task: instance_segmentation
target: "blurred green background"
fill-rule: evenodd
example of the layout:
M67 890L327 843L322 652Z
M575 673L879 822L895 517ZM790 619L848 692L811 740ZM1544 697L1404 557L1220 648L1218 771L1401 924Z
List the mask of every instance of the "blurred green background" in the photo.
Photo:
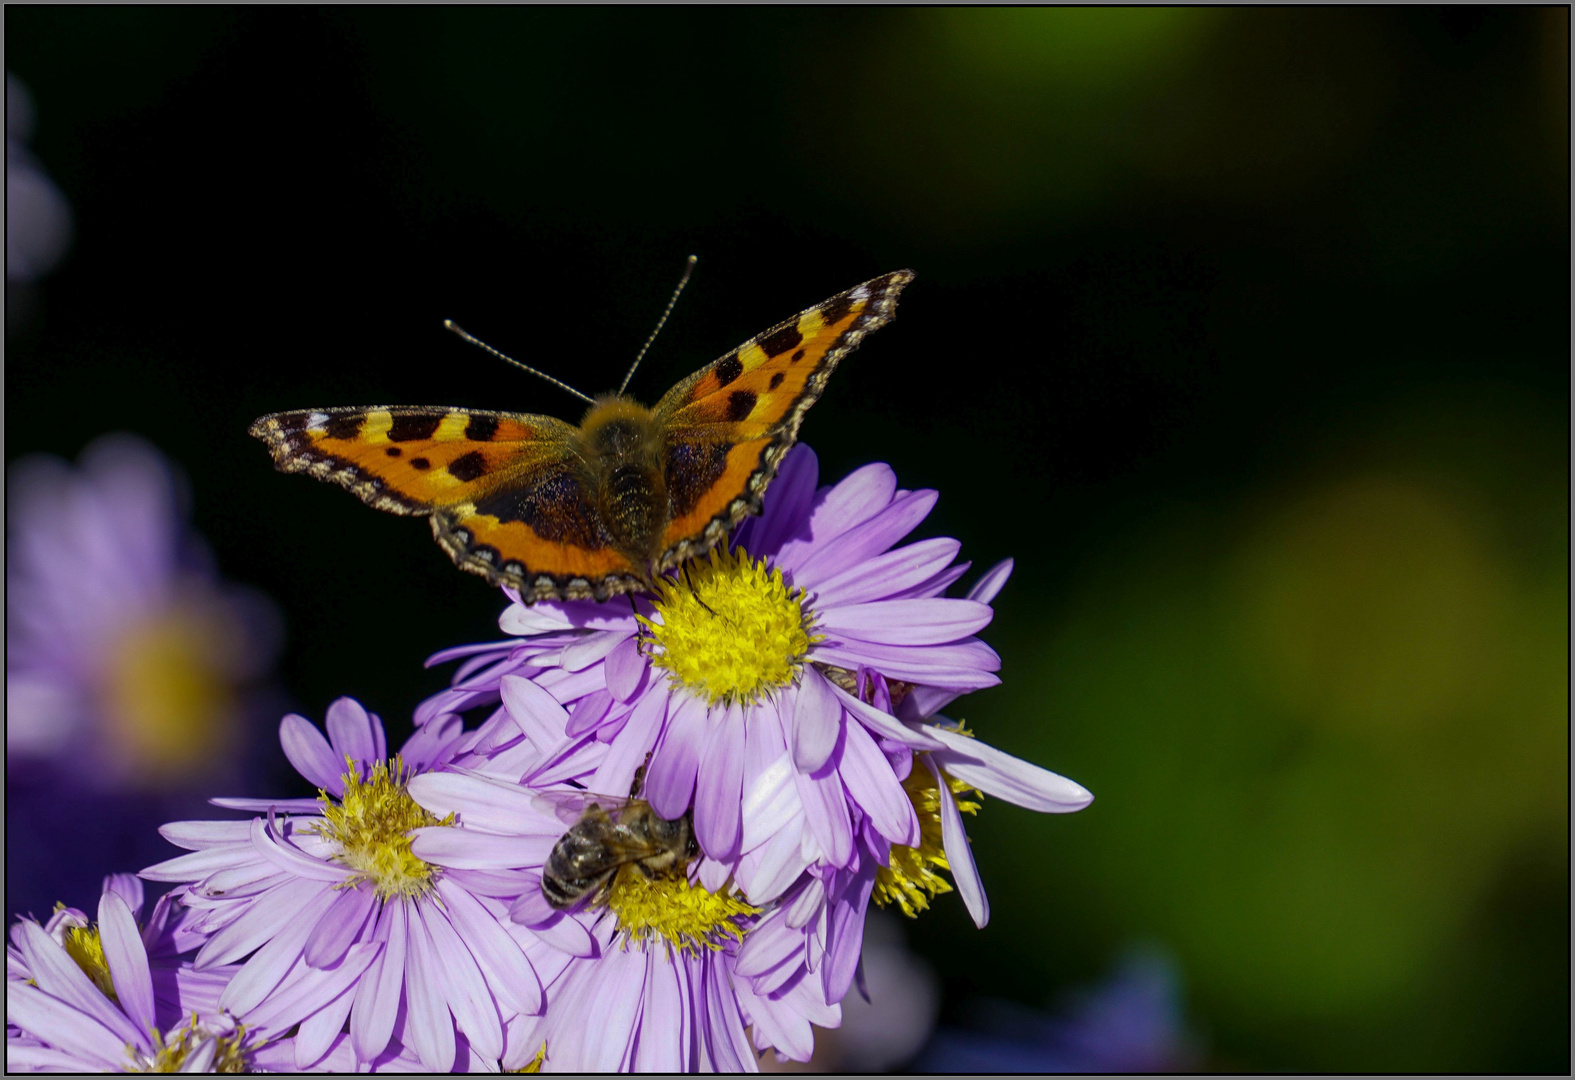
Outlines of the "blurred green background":
M1129 941L1158 941L1177 958L1210 1068L1568 1072L1569 178L1567 9L176 9L7 7L6 63L35 97L34 152L73 204L77 237L64 265L38 285L7 288L7 453L76 453L95 433L125 427L149 437L190 472L196 517L228 574L272 591L290 620L284 681L309 716L349 692L401 728L447 674L419 666L438 647L495 637L499 596L451 567L420 524L376 514L331 487L278 475L244 429L264 411L335 404L448 404L577 415L573 400L455 341L444 318L590 392L616 384L692 250L699 271L632 390L644 399L770 324L880 271L916 269L898 319L843 366L803 429L829 479L875 458L943 496L924 532L959 536L977 565L1019 560L988 638L1003 654L1005 684L953 708L991 742L1079 780L1098 796L1086 813L1047 819L989 800L971 830L995 917L977 932L951 896L908 929L944 977L946 1016L981 994L1039 1004L1098 975Z

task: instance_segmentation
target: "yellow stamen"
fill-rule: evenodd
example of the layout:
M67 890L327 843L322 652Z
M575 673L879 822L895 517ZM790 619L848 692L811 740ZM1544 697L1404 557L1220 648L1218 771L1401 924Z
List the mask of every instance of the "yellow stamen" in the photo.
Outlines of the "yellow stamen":
M546 1042L544 1041L541 1048L533 1059L520 1068L511 1072L522 1074L529 1074L540 1073L544 1062L547 1048Z
M168 1040L156 1030L152 1034L154 1052L151 1058L145 1059L134 1065L130 1071L146 1073L173 1073L180 1072L187 1057L203 1039L212 1034L199 1025L197 1015L193 1013L186 1027L172 1030ZM237 1024L232 1034L217 1036L216 1054L209 1072L220 1074L240 1074L248 1071L242 1046L245 1036L245 1026Z
M917 847L894 845L891 849L888 866L879 869L872 895L874 902L883 906L895 902L906 915L913 917L929 906L929 900L940 894L952 891L952 886L931 868L950 869L944 850L940 811L940 794L934 776L916 759L903 786L914 806L921 828L921 841ZM962 797L962 793L972 791L982 799L982 794L966 783L946 775L943 770L942 775L955 795L958 810L971 814L976 813L980 803Z
M64 929L64 948L67 953L108 999L118 1002L104 950L100 933L97 925L83 926L68 925Z
M760 911L727 893L713 893L678 876L650 879L632 865L624 865L615 875L606 902L616 916L627 946L628 941L645 942L661 938L681 950L697 953L700 948L719 950L728 936L741 942L746 930L736 921Z
M803 590L787 588L780 570L751 559L743 549L725 550L714 548L707 557L686 564L679 579L659 578L654 606L661 620L639 618L651 635L653 665L668 671L671 678L714 704L755 702L771 691L791 684L797 677L810 645L822 639L809 633L814 616L803 607Z
M319 793L327 823L317 826L319 834L337 843L342 850L332 858L355 872L338 887L354 887L367 880L373 884L378 900L421 895L430 889L438 869L413 855L411 831L418 828L453 825L453 813L440 820L412 800L407 790L408 777L398 755L389 762L373 765L370 777L363 781L358 774L358 764L347 758L343 797L336 804L324 790Z

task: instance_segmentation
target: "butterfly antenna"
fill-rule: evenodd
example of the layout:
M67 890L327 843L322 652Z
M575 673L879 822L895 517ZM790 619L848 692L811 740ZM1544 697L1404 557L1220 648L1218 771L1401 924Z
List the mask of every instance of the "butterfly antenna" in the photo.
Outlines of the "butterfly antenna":
M689 255L682 276L658 322L636 357L617 392L622 395L641 361L667 320L687 282L697 261L697 256Z
M510 357L504 354L465 331L451 320L444 320L445 327L466 341L484 350L502 360L541 378L565 391L594 405L596 400L557 379Z

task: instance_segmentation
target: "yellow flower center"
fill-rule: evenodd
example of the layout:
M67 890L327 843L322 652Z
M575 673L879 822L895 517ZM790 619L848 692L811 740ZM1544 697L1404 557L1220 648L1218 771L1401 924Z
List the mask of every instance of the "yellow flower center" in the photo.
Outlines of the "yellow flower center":
M64 948L67 953L105 996L111 1000L118 1001L105 955L98 926L79 926L69 925L64 928Z
M107 651L102 686L104 709L111 721L105 734L116 760L124 762L131 781L148 786L193 775L208 767L232 736L235 711L234 689L222 666L226 634L198 612L173 609L133 624L119 633Z
M186 1027L172 1030L167 1040L157 1031L153 1031L154 1052L151 1058L144 1058L129 1071L147 1073L172 1073L181 1072L186 1059L201 1041L211 1036L209 1032L200 1025L194 1012ZM218 1037L215 1056L209 1072L221 1074L240 1074L248 1071L242 1047L245 1035L244 1025L237 1025L233 1033Z
M917 847L892 845L888 866L879 869L872 895L873 901L883 906L895 902L907 916L914 917L929 906L929 900L937 895L952 891L952 886L931 868L950 869L943 846L940 810L940 794L934 776L916 760L903 786L914 806L921 828L921 841ZM969 814L977 813L980 803L960 797L963 792L972 791L982 799L982 794L964 782L948 776L942 774L956 796L958 809Z
M533 1059L518 1069L509 1071L520 1074L533 1074L540 1073L545 1059L547 1045L544 1040L541 1048Z
M658 595L653 603L660 620L639 619L649 631L653 664L669 672L672 679L713 704L759 701L769 691L789 685L797 676L810 645L821 638L810 635L812 616L803 606L803 591L786 587L780 570L750 559L746 551L713 549L707 558L687 563L679 579L658 578Z
M359 778L357 763L347 758L344 795L337 804L326 792L319 790L327 823L317 826L320 834L338 844L341 849L333 858L355 872L338 887L355 887L365 880L373 884L378 900L421 895L431 888L437 868L413 855L411 830L454 823L453 813L440 820L412 800L407 790L408 777L398 755L391 762L374 765L368 780Z
M760 911L727 893L712 893L700 886L692 885L681 875L652 879L627 863L616 873L606 902L616 916L626 941L647 942L660 938L683 951L698 952L700 948L720 949L728 937L741 942L746 930L737 921Z

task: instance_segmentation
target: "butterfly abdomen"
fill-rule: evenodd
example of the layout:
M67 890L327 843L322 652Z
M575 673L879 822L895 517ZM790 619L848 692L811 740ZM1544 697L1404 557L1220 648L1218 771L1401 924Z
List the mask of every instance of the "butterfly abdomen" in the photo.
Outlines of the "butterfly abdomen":
M659 433L650 411L628 399L617 397L601 401L589 411L581 426L582 459L596 499L598 513L616 547L642 569L655 557L668 517L668 502Z

